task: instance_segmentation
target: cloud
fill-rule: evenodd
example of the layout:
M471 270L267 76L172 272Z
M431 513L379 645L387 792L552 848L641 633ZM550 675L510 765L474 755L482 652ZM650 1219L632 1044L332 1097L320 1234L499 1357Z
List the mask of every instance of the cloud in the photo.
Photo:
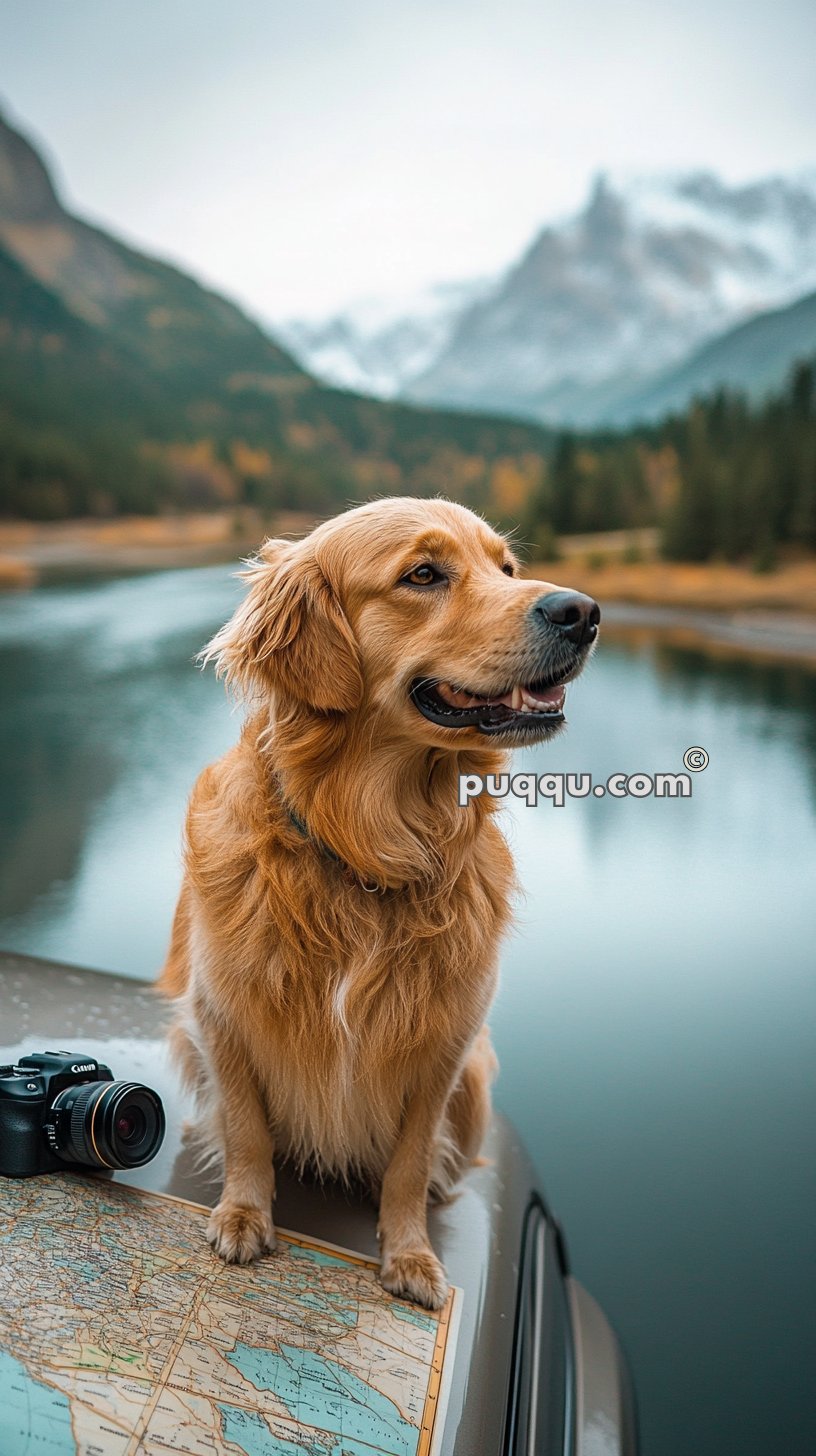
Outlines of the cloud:
M361 293L401 293L435 279L475 276L497 269L522 247L543 220L577 206L598 167L651 170L703 163L735 178L812 163L816 113L810 61L816 47L816 13L808 0L661 3L563 0L407 1L401 6L354 0L284 5L277 0L153 0L128 8L87 0L31 6L6 0L0 6L0 33L14 111L57 153L70 200L139 242L182 261L268 317L322 313Z

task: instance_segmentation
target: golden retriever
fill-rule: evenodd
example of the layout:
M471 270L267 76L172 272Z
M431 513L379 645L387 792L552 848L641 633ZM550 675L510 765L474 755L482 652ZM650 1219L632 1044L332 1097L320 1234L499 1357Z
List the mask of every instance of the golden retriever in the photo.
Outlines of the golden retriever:
M223 1259L245 1263L273 1247L274 1157L288 1157L328 1175L363 1178L378 1200L383 1286L398 1295L436 1309L446 1298L446 1275L427 1237L427 1199L444 1199L478 1152L490 1111L490 1085L497 1067L484 1020L496 988L498 943L510 917L513 861L493 816L500 802L486 794L458 807L458 774L500 772L506 750L541 740L561 728L566 683L581 671L597 633L598 607L585 596L521 577L507 542L468 509L445 501L396 498L351 509L299 541L268 540L246 574L249 592L204 654L250 704L238 745L202 773L192 793L186 823L185 875L160 989L177 1003L171 1035L175 1055L202 1104L201 1132L223 1161L223 1190L207 1235Z

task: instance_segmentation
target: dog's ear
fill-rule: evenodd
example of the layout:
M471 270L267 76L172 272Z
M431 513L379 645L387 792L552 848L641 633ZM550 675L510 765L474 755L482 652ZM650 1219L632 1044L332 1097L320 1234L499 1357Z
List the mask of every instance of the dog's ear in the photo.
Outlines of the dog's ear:
M218 674L246 694L268 686L324 711L349 711L360 704L364 690L359 651L354 636L335 594L313 556L295 543L270 539L242 575L250 586L244 601L200 655L204 663L215 660Z

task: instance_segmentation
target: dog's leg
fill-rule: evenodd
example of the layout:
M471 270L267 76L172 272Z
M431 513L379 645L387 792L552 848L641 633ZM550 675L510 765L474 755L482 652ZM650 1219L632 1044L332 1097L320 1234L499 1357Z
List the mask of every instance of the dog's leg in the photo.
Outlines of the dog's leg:
M433 1309L441 1308L447 1296L447 1282L443 1267L430 1245L427 1227L428 1192L435 1150L451 1082L437 1078L417 1089L406 1110L400 1137L383 1179L379 1223L382 1261L381 1280L385 1288L394 1294Z
M210 1047L213 1088L217 1101L217 1118L224 1163L224 1184L221 1197L209 1220L207 1237L216 1252L227 1262L246 1264L275 1246L272 1206L274 1195L273 1141L262 1099L249 1070L239 1057L234 1057L221 1038L212 1037Z
M472 1163L478 1154L487 1131L491 1113L491 1086L498 1072L498 1061L490 1039L489 1028L485 1025L477 1035L450 1099L447 1110L452 1135L465 1165Z
M156 983L156 989L162 994L168 997L182 996L188 985L190 974L190 959L189 946L191 898L188 881L185 875L173 919L170 945L165 962Z
M488 1127L491 1111L490 1089L498 1070L498 1063L492 1046L488 1026L483 1026L473 1044L449 1099L437 1143L430 1181L429 1198L432 1203L442 1203L450 1199L456 1184L464 1170L476 1160Z
M184 1024L179 1020L168 1029L168 1041L172 1058L176 1064L184 1087L195 1094L196 1102L200 1103L204 1096L207 1083L205 1064L195 1043ZM195 1141L198 1130L198 1118L187 1118L183 1120L181 1132L183 1145L187 1146Z

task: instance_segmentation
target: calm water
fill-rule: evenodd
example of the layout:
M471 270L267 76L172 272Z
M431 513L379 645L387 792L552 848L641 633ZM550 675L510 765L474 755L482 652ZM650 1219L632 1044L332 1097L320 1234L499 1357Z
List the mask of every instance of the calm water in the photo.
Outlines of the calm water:
M687 801L580 799L560 808L515 806L509 824L527 892L517 932L505 952L503 986L492 1021L503 1066L498 1099L520 1125L567 1231L577 1272L603 1303L621 1332L636 1372L646 1456L813 1456L816 1446L812 1356L814 1319L814 948L816 925L816 675L796 668L725 661L690 651L608 642L570 696L572 726L556 745L522 754L516 766L587 773L679 771L685 747L702 744L712 759ZM0 601L0 816L0 945L136 975L153 976L163 956L179 875L179 833L185 797L198 769L233 742L239 725L217 684L191 667L191 655L230 611L238 588L221 567L41 591Z

